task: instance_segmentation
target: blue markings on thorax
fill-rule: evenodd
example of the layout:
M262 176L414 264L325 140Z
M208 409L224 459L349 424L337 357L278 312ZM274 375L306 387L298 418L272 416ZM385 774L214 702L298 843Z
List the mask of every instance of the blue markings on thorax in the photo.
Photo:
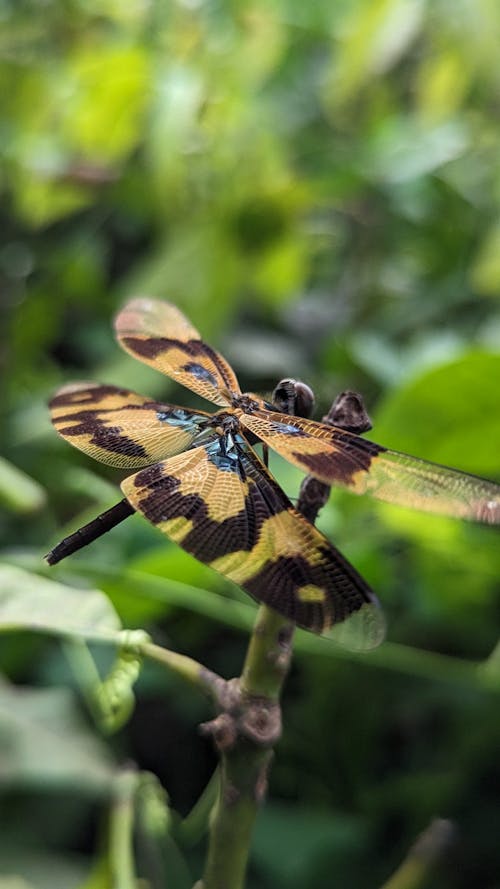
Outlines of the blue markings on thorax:
M234 437L230 432L222 436L218 437L205 446L208 458L219 470L224 471L235 472L241 475L241 469L238 445Z
M188 412L181 408L170 408L172 409L161 411L157 411L157 419L171 426L174 426L182 428L191 429L197 425L198 417L191 412ZM198 419L205 419L201 417Z
M218 382L214 375L203 366L195 362L190 362L182 367L182 370L191 374L200 380L208 383L217 388Z
M273 426L273 431L286 435L304 436L304 432L298 427L291 424L284 423L273 421L272 428Z

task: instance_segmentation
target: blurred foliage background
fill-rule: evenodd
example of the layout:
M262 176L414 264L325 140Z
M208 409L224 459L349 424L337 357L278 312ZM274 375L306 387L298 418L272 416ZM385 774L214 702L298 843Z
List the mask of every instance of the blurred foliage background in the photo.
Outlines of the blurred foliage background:
M126 297L140 293L166 297L181 306L205 337L232 361L244 388L269 393L282 375L305 378L316 391L318 419L344 387L362 392L374 420L374 440L487 477L500 478L500 132L498 116L500 7L494 0L324 0L310 4L294 0L1 0L0 9L1 246L0 269L2 403L0 484L2 552L0 730L0 886L102 889L111 885L103 849L107 815L125 762L157 776L169 795L171 807L185 817L201 793L214 766L214 756L195 728L210 712L196 693L149 666L141 673L132 719L110 738L96 726L81 694L89 672L75 645L13 627L4 610L16 592L43 602L49 573L41 557L54 543L117 500L117 473L93 463L59 440L48 423L46 401L59 384L74 379L98 379L183 404L195 404L192 396L120 352L111 335L111 317ZM438 814L455 822L455 838L443 862L424 883L432 889L493 889L500 885L498 762L500 731L495 663L478 675L473 665L493 652L500 623L498 531L420 515L334 493L318 524L367 578L384 602L390 643L378 653L358 660L298 633L296 661L284 697L285 728L271 776L270 799L256 828L249 887L378 886L388 878L420 831ZM147 627L157 641L188 653L227 677L239 674L254 607L243 594L185 555L136 516L50 573L50 580L81 589L105 590L125 627ZM190 886L201 867L204 842L169 836L159 850L143 837L141 867L153 886ZM271 467L291 497L296 497L300 476L274 458ZM92 651L102 672L109 668L113 653L98 645Z

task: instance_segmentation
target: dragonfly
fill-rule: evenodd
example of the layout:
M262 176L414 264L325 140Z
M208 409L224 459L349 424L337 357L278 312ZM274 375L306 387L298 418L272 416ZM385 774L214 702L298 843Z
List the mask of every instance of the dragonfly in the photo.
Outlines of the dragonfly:
M51 419L58 433L71 444L98 461L132 473L120 483L125 499L58 544L45 558L53 565L136 511L185 550L300 627L329 637L352 650L375 648L384 638L385 620L376 595L355 568L304 515L295 508L265 464L268 447L323 484L341 486L356 494L366 494L393 504L490 524L500 524L500 484L401 453L367 440L354 431L285 412L285 400L274 404L253 393L242 393L235 372L223 356L209 346L177 307L164 301L141 297L130 300L114 319L117 341L129 354L218 406L215 413L155 401L130 390L94 382L74 382L59 389L50 401ZM264 446L263 460L255 450L256 442Z

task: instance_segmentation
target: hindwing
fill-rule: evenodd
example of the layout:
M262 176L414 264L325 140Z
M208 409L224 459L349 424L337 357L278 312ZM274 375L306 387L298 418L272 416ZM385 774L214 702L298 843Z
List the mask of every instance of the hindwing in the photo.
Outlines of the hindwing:
M384 634L384 621L375 596L362 578L325 537L296 510L263 464L239 437L236 442L225 436L214 440L206 446L197 447L141 471L122 482L122 490L133 507L188 552L242 587L256 599L267 604L301 627L320 633L327 633L342 644L354 649L369 649L379 644Z

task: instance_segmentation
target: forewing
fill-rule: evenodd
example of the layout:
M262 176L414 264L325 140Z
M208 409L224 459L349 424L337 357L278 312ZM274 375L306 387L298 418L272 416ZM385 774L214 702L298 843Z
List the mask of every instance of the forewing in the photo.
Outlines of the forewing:
M493 524L500 524L500 485L478 477L390 450L346 431L313 421L265 411L256 411L251 414L241 414L241 422L261 440L304 471L329 484L341 485L358 494L369 494L384 501L425 511Z
M321 533L293 508L289 500L258 458L240 446L235 447L230 457L217 440L208 447L198 447L142 471L123 481L122 490L132 506L166 534L198 559L238 584L257 600L267 604L300 626L318 633L327 633L343 645L353 649L369 649L379 644L384 634L384 619L375 597L363 579Z
M202 341L198 332L176 307L166 302L145 298L136 298L126 304L115 319L115 329L118 341L127 352L205 398L221 406L227 406L230 402L227 395L228 390L235 393L241 392L233 370L221 355Z
M82 382L67 385L58 390L49 403L52 421L58 433L70 443L93 458L112 466L133 469L143 467L177 453L189 447L200 430L200 426L210 415L150 400L129 390L96 383Z

